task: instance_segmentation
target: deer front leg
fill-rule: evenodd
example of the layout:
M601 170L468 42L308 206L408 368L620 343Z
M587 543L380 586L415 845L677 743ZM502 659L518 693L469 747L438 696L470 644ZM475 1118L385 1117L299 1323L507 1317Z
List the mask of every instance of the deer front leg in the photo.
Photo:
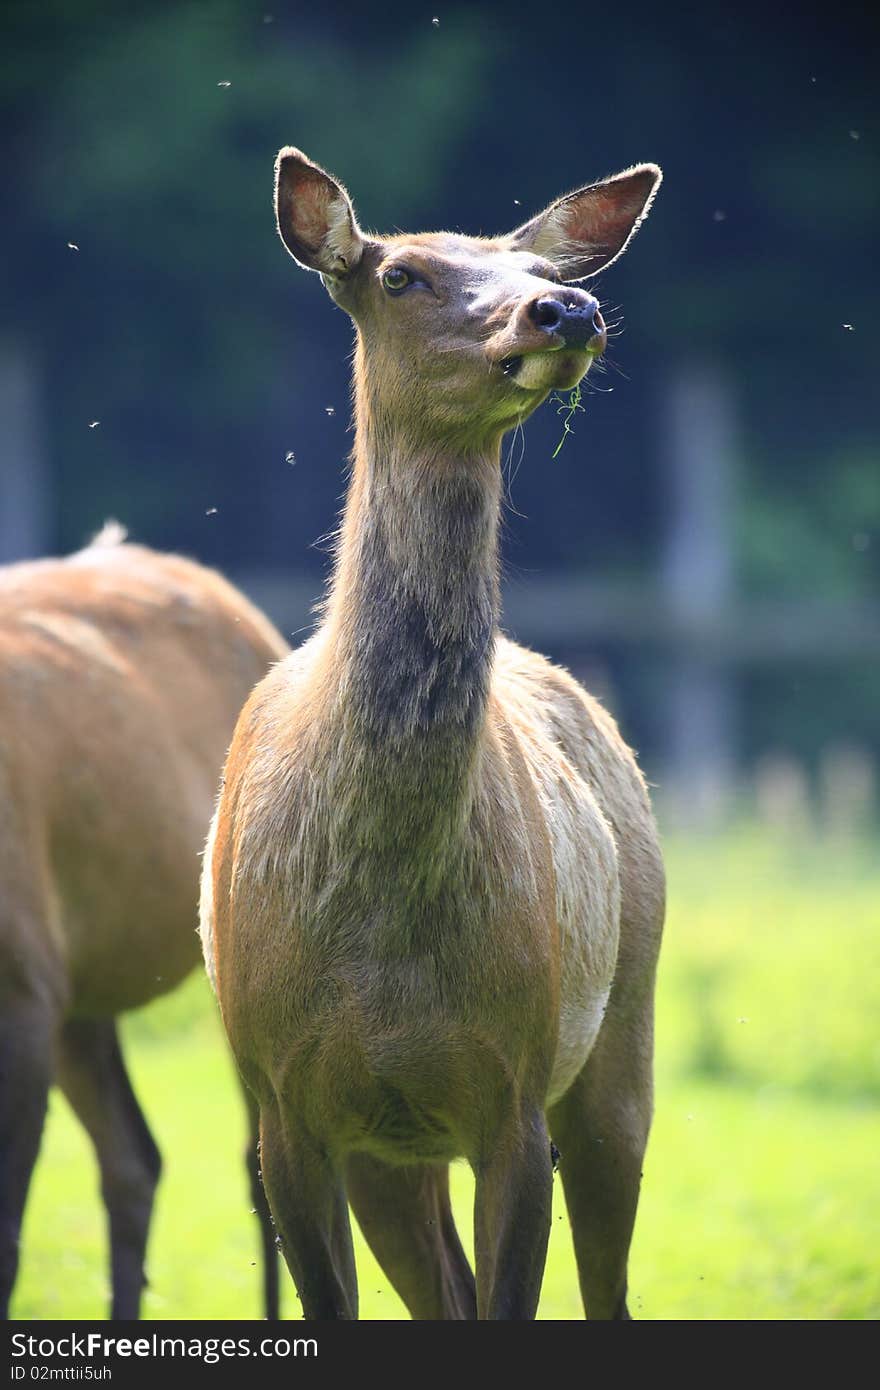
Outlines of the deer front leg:
M276 1103L261 1104L260 1123L260 1150L263 1181L283 1254L297 1288L306 1321L356 1319L358 1314L357 1282L348 1209L341 1177L321 1144L292 1117L281 1113Z
M265 1318L270 1321L280 1320L279 1267L273 1222L262 1178L261 1168L259 1128L260 1118L257 1102L247 1086L242 1082L242 1093L246 1108L248 1123L248 1136L245 1154L245 1160L254 1212L258 1218L263 1259L263 1286Z
M65 1022L58 1044L58 1078L63 1091L94 1144L101 1175L102 1193L108 1215L111 1247L112 1294L111 1319L126 1320L138 1318L142 1291L145 1284L144 1261L155 1192L161 1169L161 1158L131 1085L119 1043L115 1021L78 1019Z
M638 1201L642 1168L652 1114L652 1001L649 995L627 1009L614 994L594 1050L570 1089L549 1114L553 1137L560 1150L560 1169L571 1226L586 1317L592 1320L625 1320L631 1318L626 1303L628 1257Z
M542 1110L534 1106L521 1113L518 1121L507 1124L475 1168L476 1182L475 1209L475 1240L478 1319L532 1320L537 1310L551 1224L552 1166L549 1139Z
M457 1234L449 1196L448 1166L431 1164L393 1167L363 1153L351 1155L346 1164L346 1190L361 1230L386 1275L403 1300L414 1320L476 1318L475 1281Z

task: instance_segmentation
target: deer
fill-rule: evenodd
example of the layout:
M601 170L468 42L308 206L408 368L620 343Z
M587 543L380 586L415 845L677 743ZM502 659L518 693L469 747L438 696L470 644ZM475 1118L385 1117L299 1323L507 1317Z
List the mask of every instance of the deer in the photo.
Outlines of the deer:
M111 523L86 549L65 558L20 562L0 569L0 1238L0 1314L6 1319L18 1265L22 1214L40 1142L50 1085L59 1085L94 1145L109 1226L113 1319L138 1317L148 1231L162 1161L128 1077L117 1029L117 1016L173 989L201 959L197 929L199 859L212 813L219 775L238 713L253 685L289 648L268 620L221 575L186 559L125 542L123 529ZM267 1316L278 1317L278 1262L270 1216L258 1177L255 1105L248 1092L250 1139L247 1157L252 1201L260 1216Z
M275 213L282 244L354 321L354 450L331 580L316 630L253 690L236 727L203 862L200 923L205 959L237 1065L259 1106L262 1176L281 1246L307 1321L357 1318L358 1299L349 1210L413 1319L534 1319L549 1236L554 1159L558 1153L586 1317L627 1320L627 1265L652 1110L653 993L664 912L664 867L646 784L612 717L564 670L510 640L500 631L499 552L502 438L553 392L574 388L605 349L608 334L596 297L581 284L616 261L647 214L662 176L656 164L641 164L563 196L510 234L489 238L447 232L382 236L362 231L344 185L295 147L283 147L276 160ZM457 1234L449 1196L449 1163L464 1159L475 1174L473 1271Z

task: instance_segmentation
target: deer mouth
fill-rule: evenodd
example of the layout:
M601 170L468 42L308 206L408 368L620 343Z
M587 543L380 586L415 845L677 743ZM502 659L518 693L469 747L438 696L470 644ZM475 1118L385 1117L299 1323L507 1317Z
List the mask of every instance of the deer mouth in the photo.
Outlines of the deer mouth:
M500 361L500 369L504 377L520 390L534 392L569 389L577 384L590 368L594 353L578 349L568 349L561 347L509 355Z

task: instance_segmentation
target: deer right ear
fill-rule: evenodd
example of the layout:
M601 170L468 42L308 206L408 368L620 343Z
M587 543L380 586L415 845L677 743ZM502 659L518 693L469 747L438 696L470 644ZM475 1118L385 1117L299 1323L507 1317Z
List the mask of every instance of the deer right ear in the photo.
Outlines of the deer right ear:
M518 250L529 250L555 263L565 282L593 276L610 264L624 251L649 210L662 178L662 172L656 164L642 164L558 199L540 214L516 230L508 239L509 245Z
M300 265L336 280L342 279L355 269L362 256L364 243L350 200L344 188L296 148L286 147L280 151L275 164L275 207L278 230L287 249Z

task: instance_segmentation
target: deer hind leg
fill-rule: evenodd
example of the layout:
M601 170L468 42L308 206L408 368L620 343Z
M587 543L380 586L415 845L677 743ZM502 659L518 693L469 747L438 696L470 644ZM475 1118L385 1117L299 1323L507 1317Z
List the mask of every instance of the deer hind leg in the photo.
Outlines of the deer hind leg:
M345 1169L347 1194L364 1236L384 1271L415 1320L470 1319L476 1318L476 1293L474 1277L463 1250L455 1227L449 1196L448 1166L442 1165L416 1165L394 1168L366 1154L351 1155Z
M573 1237L581 1291L587 1318L593 1320L629 1319L626 1300L628 1254L635 1220L643 1161L652 1112L652 1005L650 997L638 1011L622 1009L613 996L597 1042L578 1078L549 1114L550 1131L560 1153L560 1169Z
M279 1320L279 1295L278 1254L275 1238L275 1229L261 1174L259 1126L259 1106L247 1086L243 1084L242 1091L248 1115L248 1139L245 1157L252 1203L259 1222L263 1263L263 1282L265 1317L268 1321Z
M545 1263L551 1218L552 1170L550 1143L543 1114L537 1107L523 1111L517 1123L505 1127L475 1165L475 1233L478 1318L483 1319L531 1320L536 1315Z
M357 1282L348 1208L341 1176L320 1143L281 1113L275 1101L261 1104L260 1155L263 1180L281 1248L297 1289L306 1321L356 1319L358 1311Z
M121 1052L114 1020L67 1020L59 1041L59 1084L93 1142L100 1170L102 1195L109 1219L112 1280L112 1320L138 1318L142 1291L145 1284L144 1261L155 1192L161 1169L161 1158L132 1089Z
M21 1223L28 1189L41 1138L51 1078L55 1021L51 1010L36 999L8 999L0 996L0 1319L6 1320L18 1265Z

